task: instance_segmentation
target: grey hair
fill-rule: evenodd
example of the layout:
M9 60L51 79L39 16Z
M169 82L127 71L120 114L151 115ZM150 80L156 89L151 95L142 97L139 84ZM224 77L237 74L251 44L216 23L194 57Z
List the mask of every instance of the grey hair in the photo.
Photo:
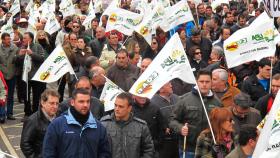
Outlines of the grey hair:
M219 46L213 46L212 49L212 51L216 52L219 56L220 57L221 57L225 54L224 53L223 49Z
M217 73L218 73L220 79L224 81L228 81L228 72L224 69L217 69L213 70L212 74Z

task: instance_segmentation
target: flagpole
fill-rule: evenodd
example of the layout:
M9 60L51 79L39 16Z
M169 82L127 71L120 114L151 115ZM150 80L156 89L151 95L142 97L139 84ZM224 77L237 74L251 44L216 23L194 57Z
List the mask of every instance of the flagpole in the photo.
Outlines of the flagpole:
M271 58L270 62L271 60L271 64L270 77L270 81L269 92L271 95L272 82L272 73L273 69L272 71L273 67L272 61L273 59L272 58L275 58L273 57Z
M197 22L197 27L199 27L200 26L199 21L199 17L197 9L197 8L196 6L196 10Z
M218 144L216 142L214 133L212 128L208 114L203 100L202 97L201 93L198 86L197 81L195 81L195 82L197 89L201 102L203 106L204 111L208 122L211 133L214 143L214 144Z

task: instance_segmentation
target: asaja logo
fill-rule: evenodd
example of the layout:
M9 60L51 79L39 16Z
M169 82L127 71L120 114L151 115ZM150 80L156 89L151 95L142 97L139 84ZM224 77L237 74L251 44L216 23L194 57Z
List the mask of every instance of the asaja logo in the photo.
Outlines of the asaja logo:
M147 93L152 90L152 87L151 83L157 78L159 74L155 71L154 71L146 80L139 83L136 88L136 93L139 94L143 94Z
M109 16L109 20L111 23L115 23L117 20L117 14L116 13L112 13L110 17Z
M45 80L50 76L50 72L47 71L40 74L40 80L44 81Z
M231 51L235 51L237 48L238 50L238 46L237 42L233 42L231 43L226 46L226 50Z
M140 30L140 34L145 36L146 35L148 34L149 30L147 26L142 26Z

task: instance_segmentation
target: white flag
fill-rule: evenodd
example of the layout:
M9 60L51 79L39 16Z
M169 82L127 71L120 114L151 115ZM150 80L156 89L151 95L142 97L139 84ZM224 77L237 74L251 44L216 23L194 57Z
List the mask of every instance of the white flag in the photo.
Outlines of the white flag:
M61 13L62 11L63 17L65 17L75 14L76 10L75 12L75 8L72 2L72 0L62 0L59 6L60 8Z
M229 0L213 0L211 4L211 7L214 9L216 9L216 7L222 4L229 4Z
M109 15L115 10L113 9L118 8L119 2L119 0L113 0L110 4L105 10L104 13L103 11L101 18L104 14L105 15L111 16Z
M44 32L45 31L51 35L52 34L57 31L61 28L60 25L55 16L54 13L49 13L49 15L48 19L44 28Z
M189 21L193 21L193 16L191 11L188 5L187 0L183 0L177 3L173 6L169 7L166 12L165 18L166 18L160 25L161 28L166 32L178 25L185 23Z
M102 0L95 0L94 7L96 13L98 13L102 12Z
M171 38L166 44L156 57L149 66L134 84L129 92L132 94L143 97L152 98L155 93L165 84L169 81L175 78L179 78L185 82L195 84L196 82L192 70L180 39L178 33L175 33Z
M279 158L280 156L280 116L280 93L278 92L276 97L273 103L272 108L267 117L263 128L260 135L255 149L253 154L253 158Z
M99 99L104 103L104 110L107 111L113 110L114 108L115 98L116 100L117 95L125 91L123 91L123 90L111 81L111 80L104 76L106 78L106 82L102 91L101 95Z
M20 1L18 0L14 0L14 1L9 11L11 14L12 12L12 16L11 17L15 16L16 14L20 12Z
M92 7L91 9L90 7L89 12L87 16L82 25L84 25L86 28L87 30L89 25L90 27L91 25L92 18L93 19L96 17L95 12L95 11ZM92 1L90 2L91 4L89 5L93 7L92 5Z
M30 13L30 9L34 7L34 5L33 0L30 0L25 9L28 13Z
M148 44L151 44L153 31L156 30L156 29L163 20L164 18L164 14L165 14L163 6L160 4L158 4L153 10L150 14L144 16L142 21L139 25L135 27L135 31L144 37Z
M47 0L40 6L39 10L43 11L42 12L42 17L47 18L49 18L50 15L48 14L51 13L55 12L55 0Z
M152 9L151 6L148 4L149 3L143 0L140 2L139 2L135 8L135 9L140 11L140 14L144 15L142 16L146 15L146 16L150 14L152 11Z
M65 74L68 72L71 74L75 74L73 69L63 49L61 45L58 45L55 49L48 57L40 67L32 79L32 80L49 83L57 81L60 78Z
M1 33L5 33L4 32L11 34L13 31L12 27L13 25L13 20L12 22L13 18L14 17L10 17L6 24L5 25L1 27Z
M275 35L274 30L275 30L273 18L268 17L267 12L263 12L260 16L255 19L251 25L245 28L241 29L237 31L226 40L224 42L224 50L228 68L231 68L242 64L248 62L252 61L257 60L257 61L265 57L274 56L276 47L274 46L276 45L274 41Z
M108 32L112 30L117 30L122 33L129 36L132 35L133 32L135 28L142 20L142 15L129 11L124 9L118 8L113 8L111 13L110 13L108 21L106 27L106 32Z
M28 74L31 70L32 65L32 61L31 57L27 54L25 54L24 62L23 69L22 80L26 82L27 84L28 80Z

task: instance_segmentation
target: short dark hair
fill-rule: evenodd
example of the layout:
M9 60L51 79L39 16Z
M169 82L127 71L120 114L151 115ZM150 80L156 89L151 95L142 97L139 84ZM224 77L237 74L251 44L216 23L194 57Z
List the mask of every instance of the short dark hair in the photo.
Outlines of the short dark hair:
M266 66L271 66L271 61L269 59L265 58L264 58L260 60L258 64L258 66L262 68Z
M72 93L72 99L76 99L76 98L78 94L89 95L90 97L90 92L87 90L83 88L76 88L78 89L74 89Z
M128 101L129 106L131 106L133 103L132 95L131 94L126 92L123 92L119 94L118 93L117 98L122 99L124 99Z
M88 59L85 60L85 67L88 69L92 68L91 67L91 65L96 64L97 64L98 60L98 58L94 56L90 56L86 58Z
M40 100L44 102L46 102L47 101L49 96L51 96L55 97L60 98L60 94L55 90L51 89L46 89L41 95Z
M207 4L206 9L211 9L212 11L212 8L209 4L208 6Z
M228 16L228 15L232 15L232 13L231 12L227 12L226 14L225 12L225 18L229 17Z
M117 53L116 58L118 54L121 53L126 53L126 56L128 56L128 54L129 54L127 50L122 48L122 49L117 50L116 55Z
M201 30L198 28L196 27L192 29L191 32L192 36L196 36L201 35Z
M209 71L204 69L200 69L197 73L196 77L197 81L201 75L206 75L210 76L211 80L212 78L212 73Z
M223 28L222 26L221 33L224 34L224 30L229 30L231 34L231 29L228 27L224 26Z
M23 34L27 34L32 40L33 43L34 38L34 34L30 32L26 32Z
M10 37L10 34L9 34L5 32L3 34L2 32L1 39L2 40L6 39L4 38L6 37Z
M257 129L255 126L247 124L243 125L242 125L240 129L239 138L239 140L238 141L240 146L245 146L248 142L251 139L256 140L257 136L258 136Z
M246 19L246 16L244 14L240 14L238 17L238 21L241 19Z
M91 23L94 21L99 23L99 19L97 18L93 18L91 21Z

